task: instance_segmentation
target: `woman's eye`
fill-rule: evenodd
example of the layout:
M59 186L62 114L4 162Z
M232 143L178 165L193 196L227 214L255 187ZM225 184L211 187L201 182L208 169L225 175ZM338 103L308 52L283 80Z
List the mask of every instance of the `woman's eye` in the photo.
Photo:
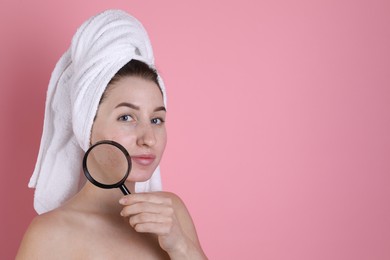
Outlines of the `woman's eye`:
M161 118L153 118L151 121L152 125L153 124L159 125L163 123L165 121Z
M131 121L134 119L129 115L124 115L122 116L121 116L117 119L120 121Z

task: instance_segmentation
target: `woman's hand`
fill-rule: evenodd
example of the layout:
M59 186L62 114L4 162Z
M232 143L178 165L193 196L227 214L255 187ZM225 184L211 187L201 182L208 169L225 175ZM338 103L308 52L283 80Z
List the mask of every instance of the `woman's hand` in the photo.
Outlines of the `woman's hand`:
M171 198L160 193L139 193L123 197L120 202L124 207L121 213L122 216L129 217L129 223L137 232L146 233L152 233L157 235L161 248L168 252L182 249L183 245L183 240L185 240L180 224L177 219L173 205L173 202Z
M172 259L176 258L181 259L207 259L201 249L192 220L182 201L175 194L164 192L152 192L150 193L138 193L125 196L120 200L120 204L124 206L121 212L121 216L129 218L129 223L137 232L144 233L152 233L157 235L160 247L168 253Z

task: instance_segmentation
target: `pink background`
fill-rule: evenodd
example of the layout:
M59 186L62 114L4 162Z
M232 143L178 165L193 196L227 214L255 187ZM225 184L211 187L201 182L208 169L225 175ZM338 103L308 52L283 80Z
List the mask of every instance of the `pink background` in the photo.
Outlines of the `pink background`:
M0 2L1 148L0 198L1 202L0 233L1 259L13 259L24 232L35 213L32 207L33 191L26 187L35 163L42 128L45 94L51 71L61 54L66 50L77 27L90 16L108 8L122 8L140 19L149 32L155 51L157 64L166 82L168 91L169 141L162 166L165 189L176 192L185 200L193 216L204 248L210 259L333 259L390 259L390 2L386 0L322 0L212 1L206 0L190 1L90 1L86 0L50 1L4 1Z

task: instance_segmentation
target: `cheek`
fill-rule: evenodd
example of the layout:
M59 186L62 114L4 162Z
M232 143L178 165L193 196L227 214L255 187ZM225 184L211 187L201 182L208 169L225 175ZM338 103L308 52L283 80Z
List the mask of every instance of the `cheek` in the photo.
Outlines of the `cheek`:
M107 131L106 127L105 127L101 125L97 124L93 126L91 134L91 143L95 143L102 140L113 140L107 134L111 132L109 131Z
M129 133L125 134L119 134L113 135L109 138L112 138L110 139L117 142L121 144L126 147L132 147L136 145L136 137L134 134L130 134Z
M133 143L135 139L135 135L130 133L128 132L130 131L121 131L121 129L117 129L111 126L105 125L97 125L92 129L91 138L92 143L103 140L110 140L115 141L123 145L129 144Z
M132 127L122 127L124 128L119 127L119 128L112 129L108 132L109 134L108 138L121 144L127 148L128 150L132 150L136 146L137 140L136 130Z
M102 140L101 138L101 134L99 130L100 128L94 124L93 125L91 130L90 143L91 144L93 144L100 140Z
M165 149L167 141L167 134L165 128L164 130L158 133L156 137L158 139L159 147L160 152L163 153Z

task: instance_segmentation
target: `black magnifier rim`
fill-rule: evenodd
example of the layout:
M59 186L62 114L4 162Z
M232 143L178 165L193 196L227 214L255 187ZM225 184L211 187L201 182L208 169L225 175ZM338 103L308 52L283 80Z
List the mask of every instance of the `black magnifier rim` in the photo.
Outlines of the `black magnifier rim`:
M120 144L114 141L110 140L103 140L97 142L90 147L86 152L83 159L83 168L84 174L89 181L96 186L106 189L119 188L123 185L127 178L132 167L131 158L127 150ZM95 180L91 175L88 170L87 165L87 159L89 154L93 148L99 145L104 145L102 144L107 144L112 145L116 147L120 150L122 151L126 158L128 163L128 167L126 173L122 179L118 182L113 184L107 184L101 183Z

